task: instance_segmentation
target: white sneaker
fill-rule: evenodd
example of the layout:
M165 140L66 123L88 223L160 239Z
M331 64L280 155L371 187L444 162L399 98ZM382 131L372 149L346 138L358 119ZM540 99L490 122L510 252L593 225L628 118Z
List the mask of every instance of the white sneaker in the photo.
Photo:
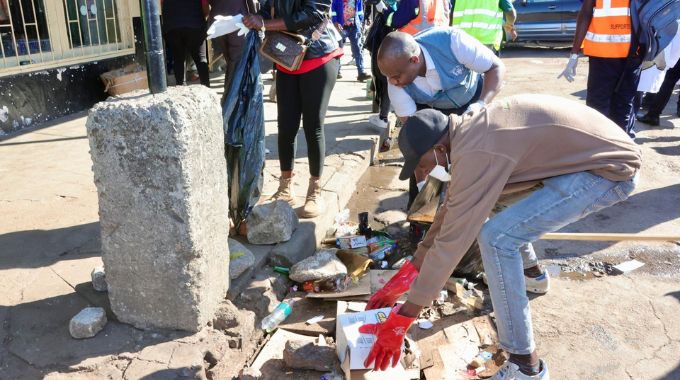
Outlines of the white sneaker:
M543 360L540 360L541 371L538 375L532 376L526 375L520 371L517 365L508 361L505 362L498 371L490 380L549 380L549 373L548 368L546 364Z
M384 120L381 119L379 115L373 115L369 116L368 121L372 125L382 129L386 129L388 126L388 122Z
M534 278L532 277L525 276L526 291L537 294L544 294L548 292L550 288L550 277L548 271L544 270L542 275Z

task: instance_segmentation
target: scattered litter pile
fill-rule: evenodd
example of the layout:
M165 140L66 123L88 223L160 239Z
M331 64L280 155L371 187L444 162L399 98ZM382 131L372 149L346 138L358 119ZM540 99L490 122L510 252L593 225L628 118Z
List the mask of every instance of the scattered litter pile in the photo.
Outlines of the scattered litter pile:
M291 282L289 292L272 313L261 321L260 327L268 334L260 350L241 373L241 378L256 379L396 379L438 379L448 378L481 379L491 377L506 358L497 346L498 341L492 319L486 315L491 309L482 276L466 278L451 277L446 286L432 306L423 310L418 321L409 329L400 361L396 367L384 372L376 372L362 365L375 339L374 335L359 333L359 327L366 323L383 323L391 309L366 310L366 301L392 277L413 251L413 244L407 239L398 241L382 231L373 231L368 224L368 214L360 213L358 225L349 221L349 212L345 211L336 217L334 236L324 240L326 247L289 268L275 266L274 271L287 276Z

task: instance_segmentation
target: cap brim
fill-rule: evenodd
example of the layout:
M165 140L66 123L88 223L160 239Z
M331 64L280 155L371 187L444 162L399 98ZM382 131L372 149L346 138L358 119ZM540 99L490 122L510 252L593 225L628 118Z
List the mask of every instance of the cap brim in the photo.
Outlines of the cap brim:
M401 180L406 180L410 178L413 174L418 164L418 162L411 162L405 161L404 166L403 166L399 176L400 181Z

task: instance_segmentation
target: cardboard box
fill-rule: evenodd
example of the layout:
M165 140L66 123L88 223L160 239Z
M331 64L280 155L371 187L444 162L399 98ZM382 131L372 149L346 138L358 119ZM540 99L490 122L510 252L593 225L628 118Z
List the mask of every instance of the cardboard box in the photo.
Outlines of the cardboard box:
M340 237L336 239L336 243L339 249L352 249L366 247L367 243L366 237L362 235L354 235L350 236Z
M100 75L100 77L105 86L104 91L113 96L119 95L136 90L143 89L148 89L147 71L141 66L135 63L122 68L106 72Z
M390 367L385 371L374 371L363 365L375 341L375 336L371 334L363 334L359 332L359 327L365 324L376 323L383 323L387 318L391 310L390 308L385 308L359 312L350 312L349 302L338 301L338 311L336 317L336 348L346 380L398 380L419 379L420 370L405 370L400 360L395 368Z

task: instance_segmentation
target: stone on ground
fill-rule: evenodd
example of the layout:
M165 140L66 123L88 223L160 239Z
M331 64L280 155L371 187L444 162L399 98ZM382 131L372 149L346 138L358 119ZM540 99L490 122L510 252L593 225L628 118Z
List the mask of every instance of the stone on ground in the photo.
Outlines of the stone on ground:
M140 92L98 103L89 113L87 125L95 182L98 192L102 242L102 251L111 306L118 319L139 328L161 328L197 331L207 323L226 294L229 280L228 225L228 196L223 125L219 98L210 90L201 86L170 87L166 93L151 95Z
M107 292L107 286L104 267L100 266L94 268L91 273L91 279L93 287L96 291L103 292Z
M255 264L255 257L253 253L241 243L231 238L228 241L230 257L229 270L229 275L232 280L238 278L241 274Z
M93 337L100 331L103 329L107 322L106 314L104 309L100 307L87 307L82 310L70 320L69 327L69 331L72 337L76 339L81 339Z
M260 379L262 375L259 370L250 367L246 367L241 370L239 374L239 379L242 380L258 380Z
M320 346L312 342L295 340L291 340L286 343L283 353L283 359L289 368L298 369L306 369L320 371L332 371L339 367L339 361L337 357L335 346Z
M227 300L217 309L212 322L214 329L222 331L228 338L229 348L241 348L242 344L250 338L255 328L255 322L256 316L253 311L237 308L231 301Z
M289 277L292 281L301 282L313 280L322 280L331 278L339 274L347 274L347 267L335 256L336 249L330 249L326 250L322 250L311 256L297 263L291 267Z
M291 236L298 225L298 218L292 207L287 203L280 200L260 205L254 207L247 219L247 234L248 242L252 244L274 244L290 240Z

